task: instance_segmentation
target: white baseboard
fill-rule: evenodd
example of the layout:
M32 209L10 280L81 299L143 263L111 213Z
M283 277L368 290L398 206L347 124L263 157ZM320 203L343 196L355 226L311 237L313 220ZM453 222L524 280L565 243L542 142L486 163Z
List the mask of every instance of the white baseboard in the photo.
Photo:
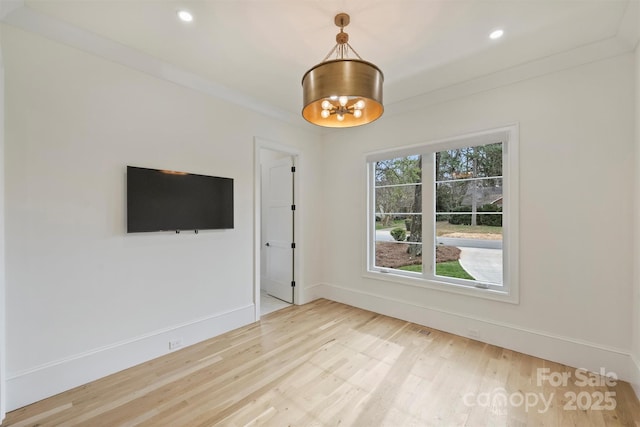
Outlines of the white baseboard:
M169 350L169 340L178 339L182 340L182 348L205 340L255 321L255 308L252 304L237 309L208 316L121 342L75 355L18 373L8 374L6 386L7 396L7 410L10 411L125 369L180 349Z
M322 288L323 284L313 284L315 285L308 286L304 288L304 292L302 293L302 297L299 303L301 305L309 303L315 300L320 298L324 298L322 292Z
M631 377L629 381L635 392L637 398L640 399L640 360L631 353L631 361L632 367L631 365L632 372Z
M523 328L515 325L484 319L427 306L337 286L324 284L314 287L314 293L319 297L328 299L422 325L454 334L467 337L498 346L569 366L599 373L602 368L608 373L613 372L619 379L631 382L640 372L638 364L634 364L629 351L535 330ZM479 333L477 337L469 337L470 327ZM635 392L639 395L637 387Z

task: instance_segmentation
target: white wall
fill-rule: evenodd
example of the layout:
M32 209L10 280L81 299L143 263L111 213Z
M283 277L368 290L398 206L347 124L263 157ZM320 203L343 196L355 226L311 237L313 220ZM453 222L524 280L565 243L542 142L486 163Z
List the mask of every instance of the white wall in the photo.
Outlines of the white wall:
M8 410L168 352L168 339L180 338L187 345L253 321L253 253L254 135L298 148L308 160L320 156L320 137L264 116L11 27L1 28L6 70L6 229ZM235 230L190 232L126 234L125 175L127 165L162 168L235 178ZM309 160L300 175L305 192L302 203L313 203L320 183L314 178L320 166ZM307 267L302 284L316 284L319 279L319 270ZM321 235L310 226L303 231L311 242ZM311 244L304 255L311 260L320 253ZM308 207L309 221L312 225L316 209Z
M5 234L4 225L5 176L4 169L4 136L5 132L4 115L5 102L4 91L4 61L2 49L2 40L0 34L0 310L3 310L0 314L0 423L3 419L6 411L5 370L5 353L6 355L5 340L6 323L5 312L5 253L4 238Z
M481 340L594 371L602 367L628 378L630 373L632 250L633 199L634 131L633 56L628 54L509 85L400 115L388 116L365 128L346 132L339 138L327 138L325 142L326 164L330 164L332 173L325 175L324 187L326 223L341 225L326 229L325 266L325 285L315 290L319 295L464 335L472 328L480 331ZM365 170L364 153L464 134L513 123L520 124L520 304L516 305L370 279L362 276L365 263Z
M633 261L634 268L633 311L632 338L632 357L634 365L634 375L632 378L632 383L637 396L640 396L640 44L637 44L635 52L635 121L636 127L635 142L635 203L634 216L635 220L634 247L634 257ZM640 27L640 12L637 20Z

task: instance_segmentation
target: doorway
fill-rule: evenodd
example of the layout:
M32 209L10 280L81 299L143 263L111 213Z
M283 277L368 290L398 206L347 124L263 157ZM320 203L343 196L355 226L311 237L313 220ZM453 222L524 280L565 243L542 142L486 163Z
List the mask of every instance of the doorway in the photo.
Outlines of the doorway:
M260 231L256 239L259 243L259 268L257 276L256 303L256 318L274 311L287 307L295 302L296 266L296 207L295 203L296 181L295 165L298 157L296 153L285 149L256 141L257 173L259 177L259 205L257 211L259 217Z

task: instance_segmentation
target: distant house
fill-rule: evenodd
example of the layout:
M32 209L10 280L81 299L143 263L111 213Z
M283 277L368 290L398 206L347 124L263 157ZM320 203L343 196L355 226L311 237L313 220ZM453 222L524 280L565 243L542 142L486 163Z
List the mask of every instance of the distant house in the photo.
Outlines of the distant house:
M484 187L475 189L476 195L476 200L477 206L482 206L488 204L499 206L502 206L503 199L502 188L501 186L497 186L493 187ZM471 186L469 186L468 190L462 199L461 204L463 206L471 206L472 204L473 191Z

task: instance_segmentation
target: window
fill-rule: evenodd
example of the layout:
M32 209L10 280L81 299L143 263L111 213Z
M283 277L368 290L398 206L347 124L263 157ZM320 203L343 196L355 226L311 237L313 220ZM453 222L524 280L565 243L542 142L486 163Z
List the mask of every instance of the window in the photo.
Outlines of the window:
M517 197L516 150L517 128L513 126L461 137L379 153L373 153L367 156L369 174L368 232L368 256L367 273L381 279L517 302Z

